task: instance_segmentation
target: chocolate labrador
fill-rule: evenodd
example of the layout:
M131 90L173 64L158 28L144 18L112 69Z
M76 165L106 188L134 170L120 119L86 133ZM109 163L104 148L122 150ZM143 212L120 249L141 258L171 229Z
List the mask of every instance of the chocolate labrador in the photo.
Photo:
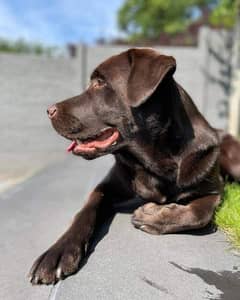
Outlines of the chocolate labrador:
M30 281L34 284L53 284L78 270L80 262L84 256L90 239L95 229L99 227L118 203L138 196L146 202L134 211L131 223L137 228L148 233L155 234L173 233L186 230L202 228L211 221L215 209L220 202L223 178L226 174L236 180L240 180L240 144L231 136L211 127L198 110L187 93L173 78L177 63L173 57L160 54L151 48L132 48L108 59L98 66L92 74L90 84L82 94L51 106L48 110L48 114L54 128L59 134L72 141L68 149L73 154L89 160L111 153L115 156L115 164L106 177L91 193L84 207L75 217L71 226L54 245L36 260L30 272Z

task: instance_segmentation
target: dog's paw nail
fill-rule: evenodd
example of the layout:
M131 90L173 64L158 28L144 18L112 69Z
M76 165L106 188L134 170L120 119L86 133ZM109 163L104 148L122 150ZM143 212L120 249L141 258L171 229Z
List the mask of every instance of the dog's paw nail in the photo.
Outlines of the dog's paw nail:
M146 228L146 225L141 225L140 228L142 230Z
M29 274L27 277L30 282L32 282L33 276Z
M28 280L31 281L33 276L31 270L30 271L26 276L26 278L30 279Z
M87 242L84 247L85 255L87 252L89 244Z
M56 278L59 279L61 278L62 272L62 268L60 267L58 267L56 271Z
M40 277L36 276L32 278L31 282L33 285L37 285L39 282L39 278Z

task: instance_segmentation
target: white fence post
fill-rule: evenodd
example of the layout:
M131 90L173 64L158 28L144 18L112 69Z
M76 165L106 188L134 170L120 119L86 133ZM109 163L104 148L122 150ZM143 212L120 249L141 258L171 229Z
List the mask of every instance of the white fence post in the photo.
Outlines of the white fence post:
M229 119L228 128L229 132L235 136L239 135L240 125L240 70L236 70L234 73L232 81L232 90L231 95L229 101Z
M234 40L235 40L233 51L233 71L232 75L231 94L229 100L229 116L228 129L230 133L236 136L240 135L240 79L240 1L237 8L238 10L235 31L235 36Z

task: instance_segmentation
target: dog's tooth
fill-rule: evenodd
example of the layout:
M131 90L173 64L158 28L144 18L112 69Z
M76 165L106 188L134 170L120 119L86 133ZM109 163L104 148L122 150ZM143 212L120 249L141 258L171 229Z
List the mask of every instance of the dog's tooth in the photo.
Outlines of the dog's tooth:
M100 130L100 132L102 132L107 131L105 130L112 128L108 126L109 127L106 127Z
M116 145L117 143L117 142L116 140L113 144L112 142L112 145Z

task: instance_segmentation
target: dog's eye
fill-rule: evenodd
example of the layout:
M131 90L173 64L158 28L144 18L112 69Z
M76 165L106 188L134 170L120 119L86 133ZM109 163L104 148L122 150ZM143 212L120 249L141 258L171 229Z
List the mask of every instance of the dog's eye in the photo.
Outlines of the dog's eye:
M94 79L91 83L91 86L94 88L100 88L106 85L106 81L105 83L104 79L100 78L98 78Z

